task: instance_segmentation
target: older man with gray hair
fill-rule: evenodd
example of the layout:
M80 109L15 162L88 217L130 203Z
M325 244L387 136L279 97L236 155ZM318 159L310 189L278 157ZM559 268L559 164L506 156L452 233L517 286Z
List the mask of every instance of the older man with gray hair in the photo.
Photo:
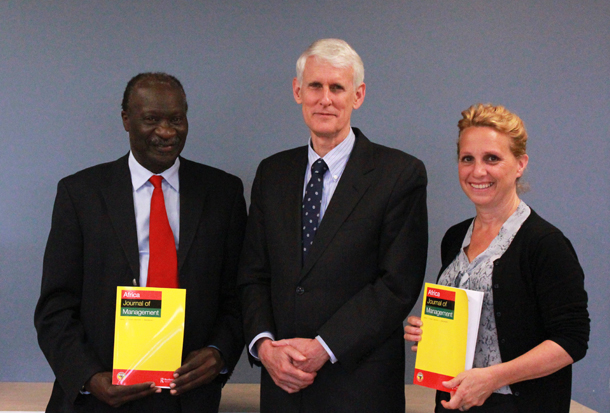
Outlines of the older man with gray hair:
M402 336L402 322L417 300L424 275L427 250L426 171L421 161L403 152L373 143L358 129L351 126L351 113L362 105L366 90L362 60L344 40L323 39L315 42L299 57L293 87L294 100L301 105L304 120L310 132L308 145L276 154L260 162L253 185L249 219L238 279L243 306L246 339L252 363L262 363L261 412L404 412L404 342Z

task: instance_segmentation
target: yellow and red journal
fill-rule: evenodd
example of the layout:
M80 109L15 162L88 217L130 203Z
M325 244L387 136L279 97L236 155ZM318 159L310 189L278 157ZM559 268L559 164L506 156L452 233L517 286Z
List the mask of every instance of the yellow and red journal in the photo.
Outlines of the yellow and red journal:
M423 323L423 331L422 338L418 345L414 376L414 384L449 392L450 390L442 385L442 381L449 381L463 371L472 368L483 298L483 292L474 291L426 283L424 291L424 299L421 318Z
M173 373L181 365L184 331L184 322L186 289L134 287L117 287L113 372L113 385L127 385L153 381L157 387L168 388L173 378Z

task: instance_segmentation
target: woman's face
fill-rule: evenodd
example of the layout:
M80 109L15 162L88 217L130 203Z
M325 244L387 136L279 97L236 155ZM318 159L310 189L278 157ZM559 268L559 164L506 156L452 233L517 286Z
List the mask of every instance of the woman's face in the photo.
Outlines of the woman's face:
M459 141L460 145L458 163L459 181L464 192L474 204L478 208L492 209L512 206L517 197L516 186L517 178L521 177L528 161L528 156L524 155L517 159L510 150L510 138L505 134L490 127L470 127L463 130Z

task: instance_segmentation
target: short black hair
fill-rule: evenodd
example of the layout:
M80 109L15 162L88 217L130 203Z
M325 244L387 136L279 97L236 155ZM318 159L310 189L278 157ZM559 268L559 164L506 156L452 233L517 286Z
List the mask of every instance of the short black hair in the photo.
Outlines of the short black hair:
M137 75L130 79L125 89L121 105L123 111L127 111L129 106L129 100L134 90L138 84L146 82L155 83L162 83L167 84L178 89L183 93L185 100L185 111L188 111L188 104L186 100L186 94L180 81L175 76L162 72L145 72Z

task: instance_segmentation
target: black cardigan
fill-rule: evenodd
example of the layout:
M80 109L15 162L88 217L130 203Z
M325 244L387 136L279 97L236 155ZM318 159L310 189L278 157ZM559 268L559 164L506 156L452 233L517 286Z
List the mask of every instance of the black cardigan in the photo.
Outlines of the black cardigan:
M584 288L584 274L570 241L555 227L543 219L532 210L530 215L522 225L505 253L495 261L492 275L494 308L501 357L503 361L509 361L522 355L546 340L552 340L561 346L576 362L586 355L590 328L587 307L587 294ZM568 366L548 376L516 383L510 386L521 412L570 412L572 366ZM444 236L441 246L442 266L439 276L458 254L472 218L450 228Z

